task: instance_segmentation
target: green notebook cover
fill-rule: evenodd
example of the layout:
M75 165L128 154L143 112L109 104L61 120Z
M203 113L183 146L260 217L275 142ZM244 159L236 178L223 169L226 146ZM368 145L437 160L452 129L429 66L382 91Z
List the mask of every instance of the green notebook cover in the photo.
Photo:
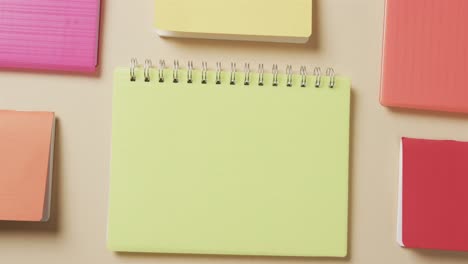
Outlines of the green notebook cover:
M111 175L108 232L108 246L111 251L173 253L245 255L288 256L329 256L342 257L347 254L349 128L350 106L350 80L337 76L335 88L328 88L329 77L322 77L322 87L314 88L315 76L307 77L307 88L300 87L301 77L294 74L291 87L286 87L286 75L279 74L279 87L272 87L272 75L265 73L263 86L258 86L258 74L252 73L250 85L243 85L244 73L236 73L236 85L230 85L230 73L222 72L220 85L215 84L215 72L208 71L206 84L201 84L201 71L193 71L193 83L187 84L187 71L179 71L179 83L172 83L172 70L164 70L164 83L158 82L158 72L152 68L150 82L144 82L142 68L136 68L136 81L131 82L128 68L116 69L114 83Z

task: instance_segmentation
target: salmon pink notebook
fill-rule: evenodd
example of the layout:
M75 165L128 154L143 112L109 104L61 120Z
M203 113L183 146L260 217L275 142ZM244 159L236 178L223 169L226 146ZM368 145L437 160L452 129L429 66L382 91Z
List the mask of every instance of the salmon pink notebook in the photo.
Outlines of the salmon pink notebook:
M430 140L403 138L401 142L401 164L399 192L398 232L397 239L401 246L412 248L420 248L459 251L468 251L468 159L468 142L464 142L444 140Z
M386 11L381 88L381 103L386 106L468 113L468 84L464 80L468 74L468 0L386 0Z
M55 120L54 113L48 112L25 112L0 110L0 220L15 221L47 221L49 217L50 213L53 156L55 131Z
M0 0L0 68L21 68L47 70L56 70L86 72L92 72L96 70L97 62L100 9L100 0Z

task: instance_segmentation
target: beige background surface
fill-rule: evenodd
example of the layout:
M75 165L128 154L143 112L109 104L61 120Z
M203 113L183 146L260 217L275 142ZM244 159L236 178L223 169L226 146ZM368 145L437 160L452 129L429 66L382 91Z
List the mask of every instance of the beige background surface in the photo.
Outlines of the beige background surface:
M314 15L314 37L307 45L296 45L197 40L171 40L161 39L152 33L153 1L106 0L103 5L103 19L100 73L94 77L67 74L8 71L0 70L0 108L6 109L55 111L58 118L56 147L53 218L51 222L42 224L0 222L0 263L361 263L467 263L468 254L401 249L395 241L395 233L399 140L400 136L468 140L468 117L460 115L390 110L378 105L381 47L383 28L384 0L317 0ZM138 57L141 63L147 57L156 62L160 57L170 61L177 59L185 63L189 59L194 60L199 68L201 60L207 60L213 68L216 61L258 64L262 62L269 66L274 63L295 65L296 72L300 65L334 66L338 72L351 77L353 81L351 147L350 230L349 257L345 259L272 258L254 257L190 256L146 254L116 254L106 250L106 227L109 174L111 115L112 75L114 67L128 65L132 56Z

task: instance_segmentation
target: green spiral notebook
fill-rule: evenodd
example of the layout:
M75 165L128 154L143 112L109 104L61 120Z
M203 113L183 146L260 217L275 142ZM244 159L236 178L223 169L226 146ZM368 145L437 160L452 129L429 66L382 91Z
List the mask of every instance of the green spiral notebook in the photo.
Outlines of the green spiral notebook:
M205 62L201 70L196 70L190 62L188 69L164 68L164 63L154 69L147 60L144 67L138 66L134 60L131 68L116 69L114 83L111 175L108 232L108 246L111 251L132 252L285 256L325 256L342 257L347 254L349 129L350 107L350 80L335 75L331 69L323 77L317 67L314 74L307 75L305 67L301 67L300 74L294 74L289 66L286 74L278 73L277 67L269 74L261 67L257 74L247 67L242 71L221 69L221 64L216 71L207 70Z

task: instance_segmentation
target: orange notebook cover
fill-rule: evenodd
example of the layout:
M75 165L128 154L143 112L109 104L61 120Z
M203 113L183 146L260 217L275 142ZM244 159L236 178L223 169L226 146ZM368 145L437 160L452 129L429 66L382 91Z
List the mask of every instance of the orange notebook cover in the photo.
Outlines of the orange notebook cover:
M47 221L50 214L50 202L52 178L53 150L55 133L55 120L54 113L46 112L25 112L0 110L0 220L15 221Z
M386 106L456 112L468 112L468 83L464 80L468 73L468 11L468 0L386 0L386 11L381 89L381 103Z

